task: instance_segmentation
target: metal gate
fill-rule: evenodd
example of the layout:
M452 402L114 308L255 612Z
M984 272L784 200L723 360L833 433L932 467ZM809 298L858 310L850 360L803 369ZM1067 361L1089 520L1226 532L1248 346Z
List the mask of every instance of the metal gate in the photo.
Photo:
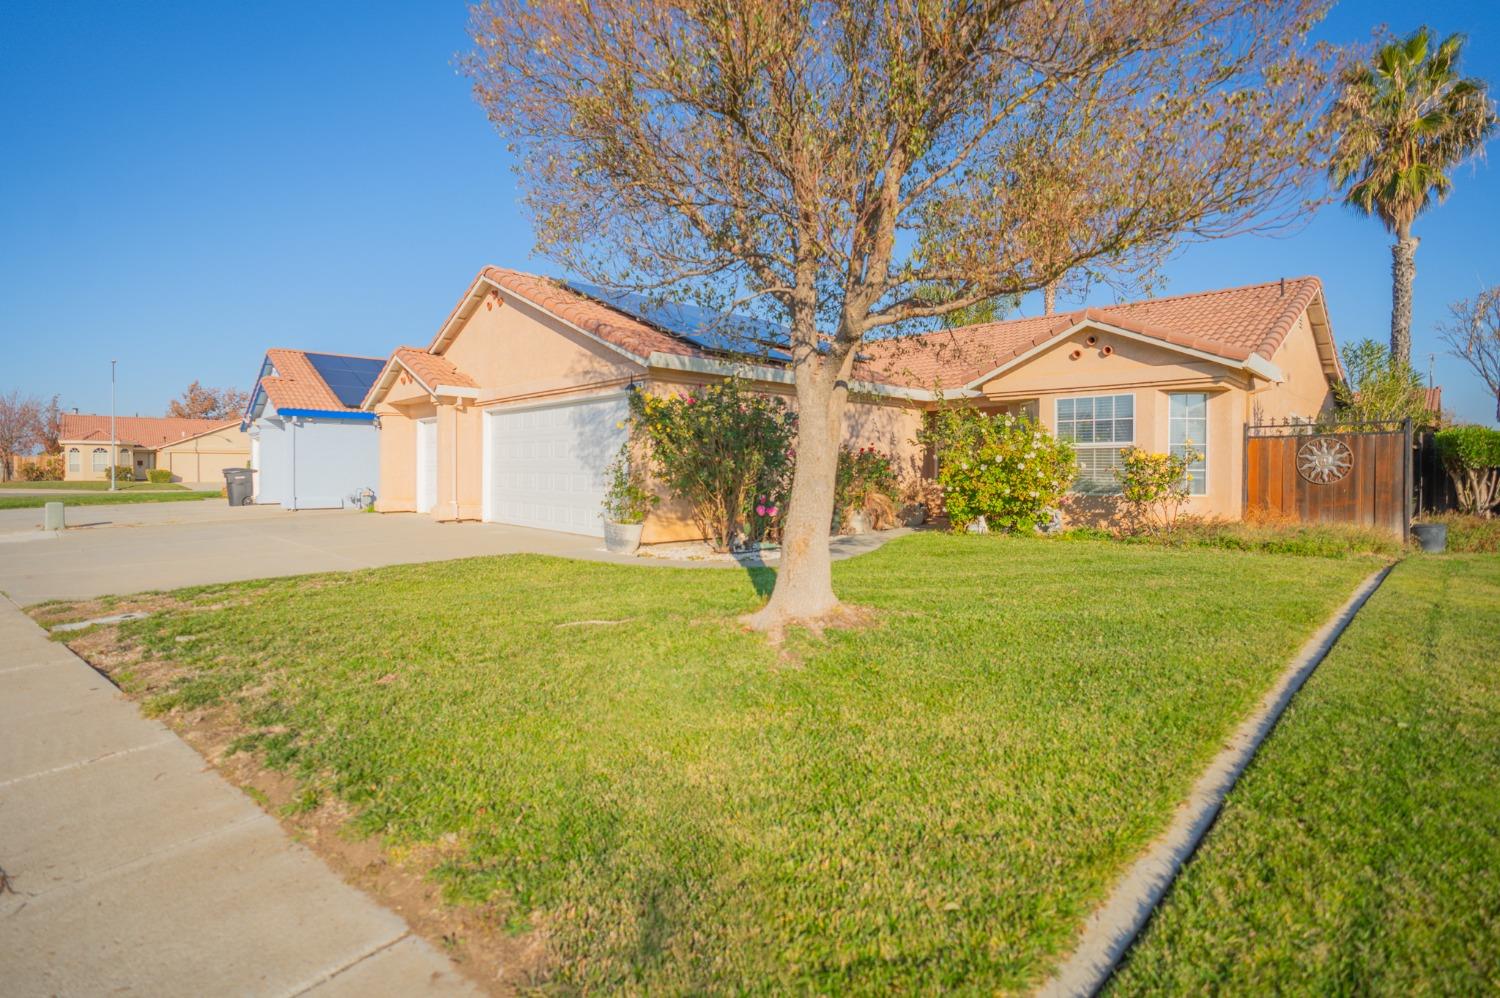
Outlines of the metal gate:
M1313 424L1297 422L1246 425L1244 445L1244 504L1248 515L1281 516L1299 521L1349 523L1385 529L1404 539L1410 530L1413 471L1411 422Z

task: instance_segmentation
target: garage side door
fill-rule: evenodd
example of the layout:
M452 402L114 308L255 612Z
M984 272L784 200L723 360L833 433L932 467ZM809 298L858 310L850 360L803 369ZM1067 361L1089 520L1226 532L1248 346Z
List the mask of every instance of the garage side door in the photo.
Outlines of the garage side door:
M602 536L601 508L604 494L606 468L628 436L621 425L629 413L624 396L613 397L514 411L500 410L490 413L489 495L487 505L489 519L497 522L597 536Z

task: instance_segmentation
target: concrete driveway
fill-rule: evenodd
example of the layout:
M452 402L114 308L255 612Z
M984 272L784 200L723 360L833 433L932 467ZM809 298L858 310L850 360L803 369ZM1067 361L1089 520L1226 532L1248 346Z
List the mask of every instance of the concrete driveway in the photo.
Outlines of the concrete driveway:
M492 524L440 524L416 514L370 514L338 510L288 512L276 507L231 507L221 500L67 508L69 530L51 535L41 532L42 510L0 510L0 591L22 606L50 599L75 599L202 584L474 556L529 552L593 559L641 562L607 554L600 539Z

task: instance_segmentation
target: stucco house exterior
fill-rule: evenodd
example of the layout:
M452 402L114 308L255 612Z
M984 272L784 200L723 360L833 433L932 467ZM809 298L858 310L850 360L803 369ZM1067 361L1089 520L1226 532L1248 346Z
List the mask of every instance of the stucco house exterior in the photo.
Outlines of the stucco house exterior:
M359 407L385 359L274 348L267 351L241 423L250 441L254 502L279 505L288 510L353 506L353 496L363 490L378 491L380 451L374 414Z
M1310 277L875 341L860 348L846 420L849 443L889 451L906 474L932 473L932 460L916 439L926 415L944 400L962 400L995 411L1028 412L1048 428L1077 442L1080 470L1072 517L1108 517L1119 450L1129 444L1156 451L1189 446L1204 456L1192 473L1191 512L1234 519L1242 511L1244 427L1257 419L1317 416L1331 404L1331 386L1341 375L1320 281ZM792 395L792 374L772 358L753 363L727 355L550 279L489 266L476 276L426 348L401 347L392 354L363 403L380 421L381 477L377 510L421 512L440 520L483 520L598 535L604 468L624 440L628 390L671 392L737 373L763 391ZM683 511L666 504L651 514L642 536L646 544L695 534Z
M129 416L114 419L117 465L132 467L134 480L146 480L146 472L156 467L171 470L174 481L221 486L225 467L246 467L250 456L250 440L240 429L237 421ZM59 444L63 455L64 481L96 481L109 479L111 444L110 415L64 413L61 418Z

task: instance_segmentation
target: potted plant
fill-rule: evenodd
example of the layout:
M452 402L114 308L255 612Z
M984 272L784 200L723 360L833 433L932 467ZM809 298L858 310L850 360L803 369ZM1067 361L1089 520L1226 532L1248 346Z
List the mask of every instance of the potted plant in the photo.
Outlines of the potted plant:
M606 550L615 553L633 554L639 547L645 518L658 500L630 465L628 443L623 446L607 470L608 482L604 499L603 514Z

